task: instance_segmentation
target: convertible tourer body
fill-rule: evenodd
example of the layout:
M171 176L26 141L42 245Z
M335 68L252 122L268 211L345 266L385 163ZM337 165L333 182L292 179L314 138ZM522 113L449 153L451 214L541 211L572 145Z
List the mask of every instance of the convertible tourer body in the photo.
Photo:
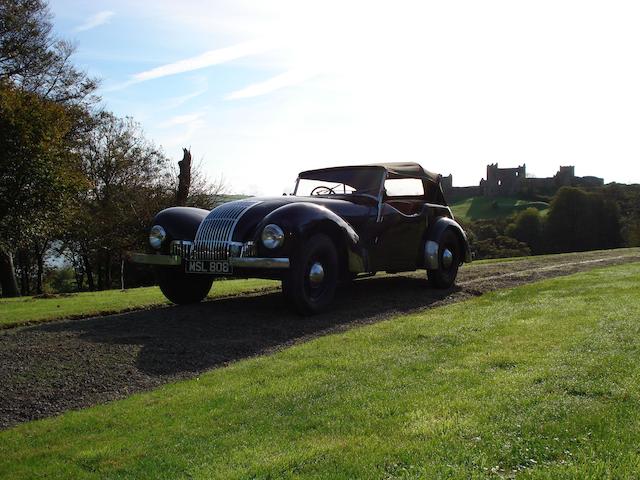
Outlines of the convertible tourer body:
M165 209L156 215L149 236L151 253L133 253L131 261L158 266L159 286L170 301L180 304L197 302L206 297L216 277L265 278L281 280L284 294L298 311L304 314L312 314L327 308L332 301L339 282L382 271L392 273L425 269L432 285L438 288L449 288L454 284L460 264L471 261L469 245L464 231L454 218L445 200L440 183L441 176L427 171L414 162L335 167L306 171L299 174L293 194L280 197L243 199L222 204L210 211L191 207L176 207Z

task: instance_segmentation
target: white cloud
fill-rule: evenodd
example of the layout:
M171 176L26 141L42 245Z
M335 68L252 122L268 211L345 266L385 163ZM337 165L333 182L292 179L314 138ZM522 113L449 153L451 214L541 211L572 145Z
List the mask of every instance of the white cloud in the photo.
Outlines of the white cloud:
M198 113L193 113L175 116L164 122L159 125L160 128L166 128L184 125L200 125L202 124L201 120L205 114L201 112L196 112Z
M267 42L261 41L250 41L230 46L208 51L202 54L182 60L164 65L132 75L131 83L136 83L168 76L200 69L224 63L241 58L262 53L274 47Z
M236 91L232 92L225 97L228 100L233 100L254 97L271 93L280 89L297 85L317 75L318 74L311 71L301 70L292 70L271 78L265 81L255 83Z
M193 99L203 95L207 92L208 88L206 79L202 78L198 78L194 83L196 84L194 90L188 93L168 98L158 104L158 110L171 110L180 107Z
M89 30L97 27L104 24L108 23L115 13L112 11L101 11L87 18L84 23L78 26L73 30L76 32L80 32Z

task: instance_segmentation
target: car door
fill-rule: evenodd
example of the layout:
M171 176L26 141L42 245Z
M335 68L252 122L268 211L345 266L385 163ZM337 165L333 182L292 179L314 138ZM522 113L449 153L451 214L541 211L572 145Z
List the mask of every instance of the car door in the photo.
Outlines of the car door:
M371 251L371 262L376 271L403 271L416 269L421 257L422 246L427 225L428 208L424 196L424 186L422 181L418 179L387 179L385 183L385 196L379 221L375 226L375 234Z

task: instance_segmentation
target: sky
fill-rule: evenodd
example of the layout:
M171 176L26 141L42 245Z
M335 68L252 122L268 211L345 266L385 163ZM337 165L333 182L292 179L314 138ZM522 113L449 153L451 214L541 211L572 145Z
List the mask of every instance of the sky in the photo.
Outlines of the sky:
M553 176L560 165L575 165L577 175L603 176L606 182L640 183L640 27L640 1L491 0L423 1L189 0L49 0L57 34L77 43L76 64L102 79L100 91L105 108L140 121L148 137L161 146L170 158L179 160L186 146L211 179L223 178L233 193L268 195L290 192L298 172L317 167L390 161L415 161L434 172L453 175L454 186L477 185L491 162L507 168L527 163L527 173L539 177Z

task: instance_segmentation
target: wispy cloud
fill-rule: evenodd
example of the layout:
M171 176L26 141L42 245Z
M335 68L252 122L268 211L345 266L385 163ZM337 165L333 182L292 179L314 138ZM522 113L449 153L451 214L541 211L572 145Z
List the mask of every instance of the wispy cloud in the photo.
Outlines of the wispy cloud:
M133 75L131 80L135 83L191 71L200 69L227 62L248 56L262 53L272 48L267 42L246 42L228 47L208 51L200 55L164 65Z
M86 31L92 29L109 22L115 13L112 11L101 11L87 18L84 23L78 26L74 29L75 32L79 32Z
M160 108L162 110L170 110L181 106L194 98L204 94L208 89L205 87L184 95L174 97L166 99L161 105Z
M264 81L255 83L243 88L230 93L225 98L228 100L233 100L254 97L267 94L283 88L294 86L300 84L309 79L318 75L318 73L308 70L300 70L291 70Z
M193 113L175 116L166 121L159 125L160 128L166 128L178 126L183 125L189 125L194 124L198 125L201 123L200 121L205 114L201 112L196 112L198 113Z

